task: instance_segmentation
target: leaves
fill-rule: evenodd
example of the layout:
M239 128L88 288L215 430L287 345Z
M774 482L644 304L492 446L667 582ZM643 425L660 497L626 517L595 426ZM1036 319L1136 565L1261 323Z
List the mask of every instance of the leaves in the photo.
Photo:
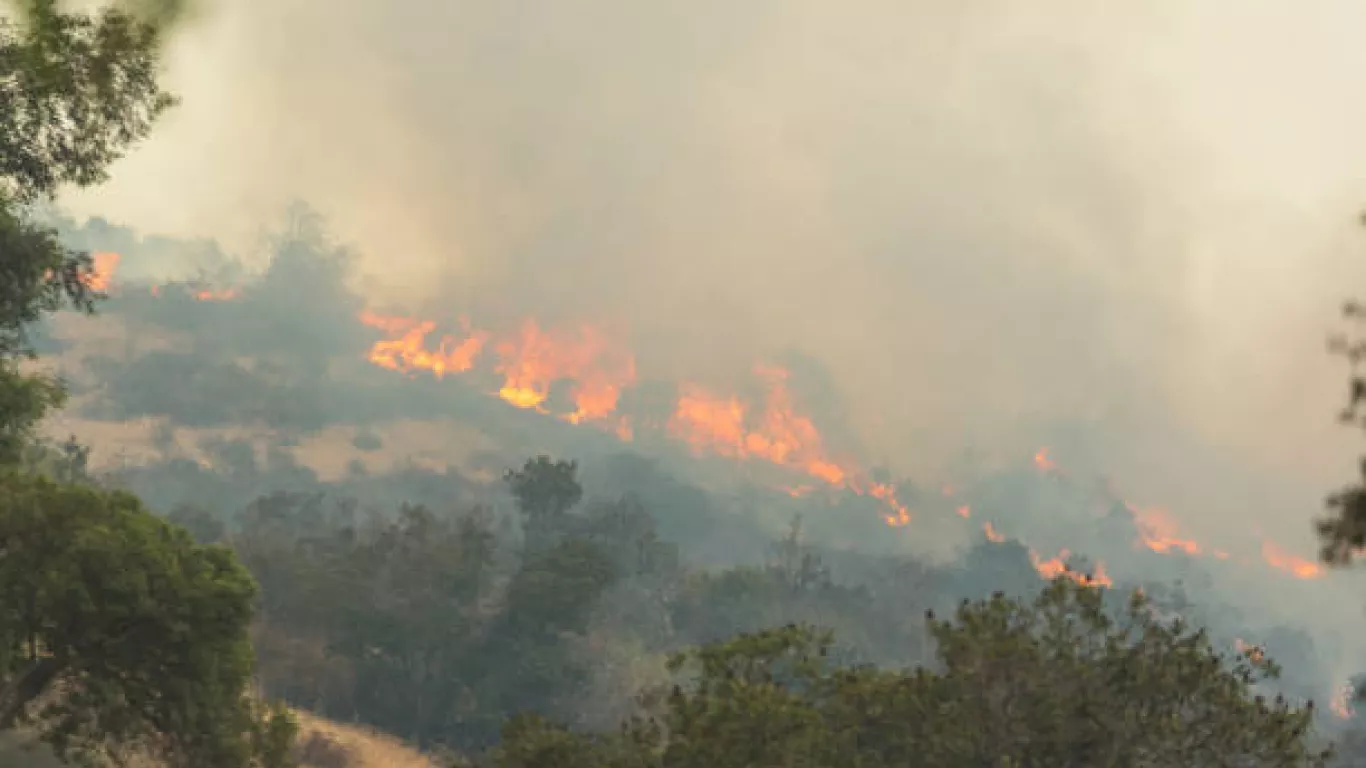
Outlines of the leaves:
M175 765L239 768L250 759L255 710L246 695L253 665L247 631L256 592L254 582L226 548L196 545L185 532L152 516L129 494L56 484L46 479L11 474L0 476L0 554L0 631L7 671L21 680L39 666L47 675L47 684L12 700L13 712L51 692L46 704L29 713L61 754L78 755L102 751L112 745L140 745L163 755Z
M798 624L742 636L676 656L670 666L685 677L666 698L662 710L626 723L620 735L578 736L537 721L517 721L506 730L496 763L505 768L535 765L634 765L725 768L759 765L804 766L1076 766L1321 766L1328 755L1306 744L1312 711L1255 696L1252 685L1275 671L1271 664L1246 657L1229 662L1213 652L1203 632L1152 618L1145 600L1136 594L1119 616L1106 609L1102 591L1058 578L1030 603L998 596L961 605L952 620L929 620L939 647L939 668L896 671L834 663L830 635Z

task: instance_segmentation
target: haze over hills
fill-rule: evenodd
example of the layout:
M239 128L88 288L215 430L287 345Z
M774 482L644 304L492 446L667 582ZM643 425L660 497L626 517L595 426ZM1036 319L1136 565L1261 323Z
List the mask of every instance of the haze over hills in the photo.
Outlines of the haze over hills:
M0 92L20 94L0 110L0 268L0 521L9 524L3 586L30 605L0 625L14 650L0 675L0 732L43 696L85 703L62 715L95 753L145 750L287 765L290 718L261 699L383 730L422 749L450 748L512 768L573 752L581 765L657 757L660 737L703 752L819 711L765 753L839 755L873 741L869 759L1076 761L1091 748L1188 760L1187 729L1215 765L1241 750L1309 766L1325 732L1366 754L1366 724L1346 696L1366 657L1361 576L1321 564L1309 521L1350 467L1360 434L1334 424L1344 370L1321 346L1346 289L1363 278L1349 224L1366 193L1365 111L1343 95L1366 86L1357 30L1366 11L1342 0L1300 9L1258 0L1215 10L1172 1L1121 9L1065 0L1045 17L1021 5L868 2L856 10L807 0L652 7L588 0L528 11L488 0L377 5L359 0L130 1L85 19L40 0L0 12ZM778 701L746 726L689 716L749 695L720 657L755 671ZM813 686L773 685L774 653L802 659L815 647L841 671ZM184 668L133 658L120 605L135 605L145 631L181 651ZM1025 684L1032 698L1006 732L962 724L1000 720L996 693ZM680 652L700 654L697 685L660 698ZM89 289L107 294L94 319L56 309ZM165 51L169 86L188 100L150 131L168 100L155 83ZM666 736L645 719L610 737L625 717L672 708ZM1250 683L1268 653L1288 669L1279 681ZM73 396L54 416L61 388L25 366L51 367ZM105 164L151 132L100 187ZM851 715L876 700L886 722ZM806 624L834 629L829 647Z
M1043 445L1009 463L964 459L952 475L903 478L866 461L818 362L798 356L757 364L748 380L705 383L654 378L619 337L592 323L554 325L530 315L492 327L454 310L436 316L384 314L350 286L355 256L331 242L319 218L296 207L273 242L274 254L263 269L250 269L211 243L146 237L101 221L62 225L68 241L95 250L99 285L111 296L97 320L65 315L42 330L45 351L73 385L74 403L48 426L54 438L76 433L93 446L92 465L166 513L186 504L205 506L224 520L270 492L319 490L379 507L408 503L507 506L498 478L527 455L544 452L581 459L590 496L637 495L659 516L662 534L697 562L728 566L758 557L798 514L811 540L829 551L833 567L860 570L837 553L910 554L967 571L966 580L942 595L947 600L1021 586L970 566L997 547L1024 545L1030 566L1044 579L1056 575L1069 560L1102 585L1182 582L1198 605L1235 612L1213 628L1243 643L1298 626L1313 642L1294 669L1291 685L1306 695L1332 699L1357 669L1363 625L1359 615L1325 614L1314 607L1326 588L1349 598L1358 581L1351 573L1331 573L1292 546L1251 530L1232 530L1216 541L1188 534L1180 510L1132 504L1110 479L1074 471L1056 450Z

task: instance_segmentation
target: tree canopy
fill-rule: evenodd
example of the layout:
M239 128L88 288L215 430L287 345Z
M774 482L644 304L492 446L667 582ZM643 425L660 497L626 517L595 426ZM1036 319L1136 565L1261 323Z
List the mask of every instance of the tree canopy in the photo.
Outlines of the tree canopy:
M1312 710L1258 696L1255 684L1277 673L1274 664L1254 653L1227 659L1214 651L1203 632L1155 619L1137 593L1119 618L1106 611L1101 591L1059 577L1031 602L996 597L963 604L952 619L929 621L938 646L939 668L899 671L836 663L830 635L798 624L749 634L673 656L670 667L684 676L647 714L630 719L617 733L580 735L536 717L521 717L508 726L496 757L501 768L620 766L715 767L766 765L803 766L1104 766L1319 766L1330 756L1309 745Z
M124 750L160 756L171 765L236 767L251 764L256 742L283 724L259 719L256 706L247 697L254 659L247 632L257 588L248 573L225 547L196 545L185 531L150 514L128 493L71 485L11 472L0 481L0 628L0 671L8 680L0 690L0 729L31 722L62 755L117 754Z
M45 316L66 307L91 312L99 296L89 255L62 246L54 230L41 224L34 205L51 200L63 185L86 186L105 180L111 163L149 133L154 122L175 100L158 85L163 30L184 8L180 0L117 3L92 14L64 11L55 0L17 0L18 17L0 17L0 731L22 723L39 732L63 758L111 759L132 754L156 756L169 766L235 767L285 764L292 723L280 713L260 706L248 696L254 660L247 633L256 594L255 582L227 548L196 545L184 530L156 518L131 495L70 482L58 483L18 466L38 421L64 398L59 380L20 366L34 354L28 330ZM77 449L65 464L83 465L85 456Z
M95 15L62 11L55 0L18 0L19 19L0 16L0 462L14 462L37 422L63 399L60 384L50 377L20 371L19 361L33 353L25 329L45 315L67 306L90 311L99 295L91 283L89 255L63 247L53 230L36 222L31 205L51 199L63 185L88 186L105 180L110 164L149 133L156 118L175 102L156 81L164 22L179 11L179 1L142 5L143 14L122 5L111 5Z

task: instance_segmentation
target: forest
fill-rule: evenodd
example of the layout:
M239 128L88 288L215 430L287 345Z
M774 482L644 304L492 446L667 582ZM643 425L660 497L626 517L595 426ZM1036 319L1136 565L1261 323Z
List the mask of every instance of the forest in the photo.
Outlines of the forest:
M361 766L346 749L305 725L322 721L388 735L438 766L812 766L1350 766L1366 764L1366 732L1335 665L1355 649L1331 647L1291 618L1254 609L1258 598L1312 603L1328 565L1345 567L1364 545L1366 494L1355 486L1330 498L1321 562L1298 561L1264 544L1255 584L1279 584L1235 607L1219 564L1107 489L1069 479L1045 451L963 489L933 489L780 445L815 434L808 420L790 419L704 457L649 435L660 389L624 394L618 412L637 417L593 432L578 427L599 416L584 391L505 381L494 403L480 385L455 390L439 379L458 362L461 346L421 347L421 326L375 316L349 284L351 254L329 241L324 223L305 207L292 210L264 269L253 274L208 245L148 238L101 220L78 222L53 209L58 190L103 183L111 166L177 104L159 81L162 51L183 10L178 3L115 4L96 12L66 10L53 0L22 0L0 23L0 764L260 768ZM376 463L397 439L380 425L437 413L496 441L461 440L462 461ZM93 463L93 438L53 439L56 417L94 424L149 424L149 458ZM340 428L348 457L329 477L300 460L303 450ZM793 410L788 375L765 369L769 413ZM903 546L902 530L958 537L953 553ZM158 261L195 261L195 275L171 281L136 276ZM410 374L423 366L437 375L398 390L388 368ZM272 428L266 442L233 430L246 424ZM939 510L948 522L916 529L923 512ZM1090 530L1071 552L1052 540ZM823 489L771 482L794 473ZM119 260L135 277L115 282Z

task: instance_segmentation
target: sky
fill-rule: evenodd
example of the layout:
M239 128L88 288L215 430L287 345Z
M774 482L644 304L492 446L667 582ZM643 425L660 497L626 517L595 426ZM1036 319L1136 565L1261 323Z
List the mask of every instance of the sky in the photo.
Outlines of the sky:
M606 325L631 338L645 372L723 382L743 378L752 362L796 351L828 369L850 431L867 457L913 477L943 476L964 456L1025 457L1044 444L1066 465L1106 475L1139 503L1166 506L1198 535L1255 527L1312 552L1309 522L1334 484L1350 479L1360 436L1334 425L1347 371L1324 351L1341 302L1366 283L1366 234L1355 222L1366 201L1366 56L1359 46L1366 6L1348 0L1112 3L1006 0L773 0L673 3L573 0L533 5L496 0L236 0L205 4L173 40L167 82L185 99L149 141L116 166L110 184L65 198L71 210L178 237L213 237L248 255L291 200L304 199L328 217L334 234L359 252L364 291L385 306L541 316Z

